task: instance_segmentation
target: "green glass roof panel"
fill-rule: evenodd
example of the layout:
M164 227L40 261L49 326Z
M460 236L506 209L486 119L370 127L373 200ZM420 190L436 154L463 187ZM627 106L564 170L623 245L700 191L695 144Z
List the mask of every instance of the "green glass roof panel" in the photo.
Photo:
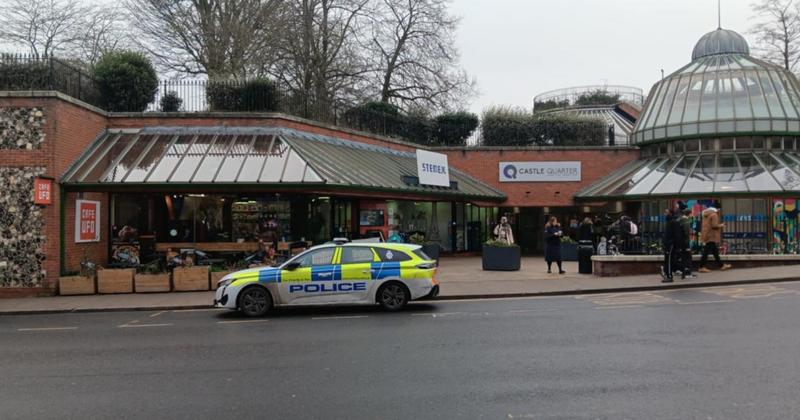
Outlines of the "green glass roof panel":
M711 154L704 154L699 157L692 171L688 177L680 193L708 193L713 192L714 179L716 171L715 160L715 155Z
M752 192L759 191L778 191L783 190L773 177L770 170L764 167L753 154L739 154L739 158L749 190Z

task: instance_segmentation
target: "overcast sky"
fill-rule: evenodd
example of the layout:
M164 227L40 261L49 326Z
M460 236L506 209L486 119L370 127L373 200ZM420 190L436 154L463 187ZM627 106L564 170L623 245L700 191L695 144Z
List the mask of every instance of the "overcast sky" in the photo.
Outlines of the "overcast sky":
M452 0L451 11L462 18L457 37L464 68L477 79L480 94L468 108L478 113L491 104L513 105L531 108L534 95L553 89L591 84L622 84L642 88L646 93L660 77L661 68L668 74L691 61L691 52L697 40L705 33L717 28L717 0ZM751 0L722 0L722 27L739 32L750 41Z

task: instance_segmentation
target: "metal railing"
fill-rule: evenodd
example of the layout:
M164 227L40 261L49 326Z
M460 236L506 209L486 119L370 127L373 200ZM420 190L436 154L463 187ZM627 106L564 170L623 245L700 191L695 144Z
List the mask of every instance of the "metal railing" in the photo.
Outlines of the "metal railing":
M94 79L84 70L73 64L57 58L22 54L0 54L0 89L12 91L27 91L48 90L57 91L92 105L100 107L102 105L98 85Z

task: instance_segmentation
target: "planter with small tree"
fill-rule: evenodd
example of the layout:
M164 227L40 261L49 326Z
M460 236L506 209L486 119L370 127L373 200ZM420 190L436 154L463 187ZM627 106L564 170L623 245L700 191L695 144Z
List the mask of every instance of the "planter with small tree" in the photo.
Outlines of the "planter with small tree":
M482 252L482 268L486 271L516 271L520 269L521 263L521 250L519 246L515 244L509 244L504 241L490 240L484 244Z
M578 243L568 236L564 236L561 240L561 255L563 261L578 261Z
M97 271L97 265L91 261L85 255L80 264L81 268L79 272L67 273L59 278L59 295L84 295L97 293L96 281Z

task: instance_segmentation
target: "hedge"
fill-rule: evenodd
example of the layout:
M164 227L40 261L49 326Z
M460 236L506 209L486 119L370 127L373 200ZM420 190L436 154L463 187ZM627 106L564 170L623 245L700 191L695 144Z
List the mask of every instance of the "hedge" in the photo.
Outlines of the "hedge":
M280 93L275 83L267 79L260 78L244 82L232 81L210 81L206 86L206 93L209 106L211 111L256 112L273 112L279 110L280 100Z
M148 104L154 100L158 85L157 74L150 60L140 53L132 51L116 51L105 54L95 65L92 70L94 77L98 84L102 101L106 110L113 112L141 112L145 110Z
M478 116L472 113L462 111L460 112L442 114L436 117L434 121L435 125L434 135L435 143L442 146L465 146L468 139L479 125L479 120Z
M607 126L604 120L574 116L561 113L533 114L523 109L507 107L495 107L484 111L482 127L482 144L488 146L529 146L534 145L549 146L591 146L604 145L606 140Z

